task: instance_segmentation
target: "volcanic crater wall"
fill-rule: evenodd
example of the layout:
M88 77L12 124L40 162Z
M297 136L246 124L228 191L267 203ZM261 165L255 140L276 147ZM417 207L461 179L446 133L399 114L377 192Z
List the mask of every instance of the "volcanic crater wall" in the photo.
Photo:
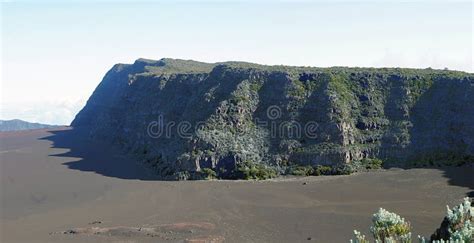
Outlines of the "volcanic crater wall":
M467 156L474 156L474 75L462 72L426 69L372 68L320 68L277 66L266 66L242 62L208 63L171 59L151 60L139 59L133 64L116 64L106 75L72 123L74 127L87 127L93 137L119 144L128 152L149 163L164 177L174 177L208 168L217 169L222 168L231 169L243 161L267 165L280 170L290 165L331 165L351 163L366 158L379 158L391 165L404 166L409 161L452 154Z

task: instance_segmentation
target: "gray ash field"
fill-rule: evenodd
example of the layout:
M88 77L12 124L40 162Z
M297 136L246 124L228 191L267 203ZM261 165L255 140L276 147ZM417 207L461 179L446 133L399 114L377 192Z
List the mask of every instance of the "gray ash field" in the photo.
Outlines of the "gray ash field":
M132 159L109 145L90 140L81 133L67 127L53 130L38 130L1 134L0 170L1 174L1 242L176 242L205 240L217 242L308 242L309 237L314 242L347 242L352 236L353 229L363 229L367 233L372 214L380 207L396 212L412 222L414 234L430 235L439 225L445 213L445 205L455 205L474 190L473 174L474 168L470 166L432 169L386 170L342 176L297 177L258 181L160 181Z

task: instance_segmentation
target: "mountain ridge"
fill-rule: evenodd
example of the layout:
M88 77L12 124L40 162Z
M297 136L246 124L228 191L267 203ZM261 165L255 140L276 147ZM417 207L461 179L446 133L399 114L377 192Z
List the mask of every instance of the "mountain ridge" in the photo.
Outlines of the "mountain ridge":
M38 123L28 122L23 120L17 119L13 119L9 120L0 120L0 132L13 131L31 130L34 129L53 128L59 126Z
M474 74L446 70L391 68L358 68L336 67L328 68L261 65L243 62L204 63L190 60L164 58L159 60L139 59L132 64L116 64L106 75L94 92L84 108L78 113L71 126L90 126L92 136L119 144L127 151L150 164L164 177L183 179L192 178L207 168L224 178L236 176L232 173L240 165L250 168L268 167L283 175L290 166L349 165L367 159L383 159L387 165L407 166L407 160L431 163L448 158L469 157L474 155L474 107L467 104L474 104ZM175 131L167 137L156 137L149 133L150 124L172 124L203 124L185 139ZM294 137L290 130L304 127L314 122L314 137L304 136ZM272 107L276 110L278 117L270 117ZM267 126L260 126L257 122L264 122ZM274 136L275 129L281 133Z

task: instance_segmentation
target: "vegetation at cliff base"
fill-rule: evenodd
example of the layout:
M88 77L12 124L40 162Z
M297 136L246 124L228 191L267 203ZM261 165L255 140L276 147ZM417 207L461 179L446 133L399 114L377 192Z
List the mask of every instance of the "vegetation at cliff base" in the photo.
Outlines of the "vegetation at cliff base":
M277 177L277 173L273 168L260 164L253 163L249 161L246 161L242 163L237 165L237 167L233 173L233 176L240 179L246 179L244 180L252 179L263 180Z
M314 166L309 165L305 166L292 166L288 168L287 174L298 176L312 176L331 175L336 175L338 174L337 170L336 170L330 166L320 165Z

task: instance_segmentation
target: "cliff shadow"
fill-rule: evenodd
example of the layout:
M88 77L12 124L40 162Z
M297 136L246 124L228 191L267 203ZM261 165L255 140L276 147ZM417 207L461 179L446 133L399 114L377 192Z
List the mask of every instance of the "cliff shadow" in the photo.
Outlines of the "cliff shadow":
M474 163L469 163L471 164L464 165L460 167L448 167L436 168L443 171L443 176L447 178L448 178L448 182L450 185L464 187L468 188L470 191L465 194L469 197L474 198Z
M67 152L56 154L51 149L51 156L67 158L67 162L62 163L70 169L86 172L91 172L105 176L123 179L138 180L159 180L156 176L143 165L140 164L135 160L125 155L112 145L102 142L89 139L89 129L85 128L70 128L62 130L56 130L50 131L53 135L38 139L52 141L52 148L68 149Z
M409 130L410 138L410 144L405 149L404 153L410 155L411 159L407 162L407 167L426 167L441 170L447 179L450 185L465 187L471 191L466 194L470 197L474 197L474 156L473 152L474 123L472 122L474 118L474 106L466 105L474 102L474 90L467 80L463 80L460 84L451 79L439 79L435 83L418 98L416 103L410 112L411 115L410 120L413 125ZM465 163L461 166L456 166L463 163Z

